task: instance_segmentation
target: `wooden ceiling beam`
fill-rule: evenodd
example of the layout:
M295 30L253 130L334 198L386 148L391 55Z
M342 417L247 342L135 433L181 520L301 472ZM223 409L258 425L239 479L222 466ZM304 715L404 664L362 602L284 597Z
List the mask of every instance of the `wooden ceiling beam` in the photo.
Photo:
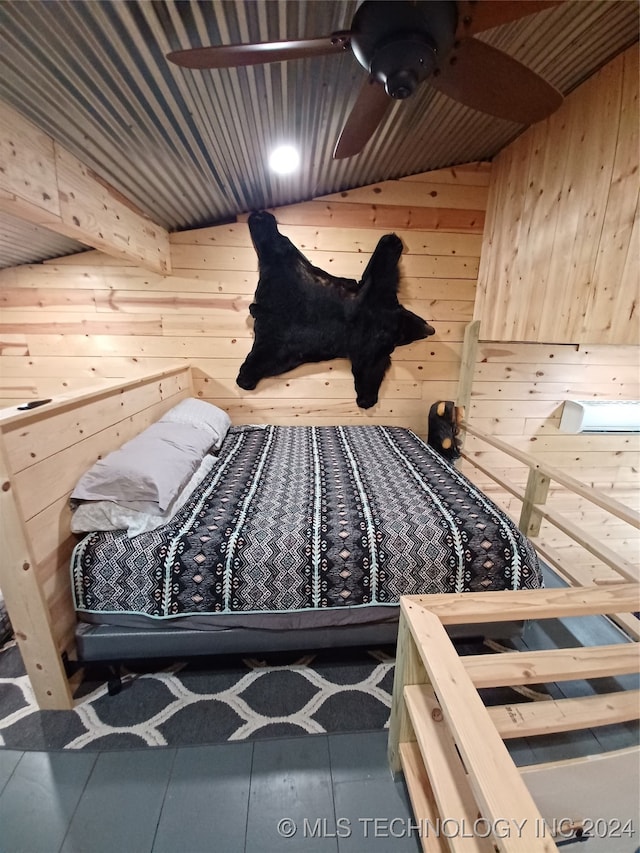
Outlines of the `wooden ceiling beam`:
M169 237L166 229L150 220L136 206L46 133L40 130L11 107L0 102L0 210L15 217L64 235L111 255L126 259L141 267L161 273L171 272Z

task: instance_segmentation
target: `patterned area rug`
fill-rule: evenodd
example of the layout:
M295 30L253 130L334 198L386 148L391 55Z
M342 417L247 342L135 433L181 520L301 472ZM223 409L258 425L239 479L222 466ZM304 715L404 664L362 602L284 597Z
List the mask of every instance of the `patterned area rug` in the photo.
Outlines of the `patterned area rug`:
M388 724L393 681L394 647L384 647L378 650L332 650L305 655L269 655L262 659L237 657L172 664L161 670L157 661L153 669L133 668L124 670L122 692L109 696L106 681L110 674L103 666L89 669L76 695L79 700L73 711L38 711L16 644L12 641L0 650L0 746L24 750L79 749L117 749L148 746L185 746L247 739L382 729Z
M395 646L384 646L376 650L332 649L310 654L280 653L258 659L235 656L170 664L162 669L161 661L122 671L122 690L115 695L108 694L109 669L96 666L85 670L85 678L76 692L77 704L73 711L39 711L15 641L0 648L0 747L28 750L89 749L113 750L127 748L200 745L229 741L325 733L359 732L384 729L388 726L393 685ZM479 691L487 705L542 700L551 698L542 685L518 688L498 688ZM461 654L500 653L513 651L513 645L479 640L456 644Z

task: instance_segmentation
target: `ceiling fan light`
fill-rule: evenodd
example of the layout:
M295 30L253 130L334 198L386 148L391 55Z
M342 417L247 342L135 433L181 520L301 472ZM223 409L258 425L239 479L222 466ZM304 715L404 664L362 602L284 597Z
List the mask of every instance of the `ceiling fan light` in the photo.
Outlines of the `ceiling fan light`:
M395 99L402 100L412 95L417 87L418 83L417 75L410 69L403 69L385 78L385 90L389 96Z
M269 157L269 165L272 171L280 175L290 174L296 171L300 164L300 155L297 149L290 145L281 145L274 149Z
M435 45L427 35L415 34L392 39L377 46L369 67L370 72L384 87L390 97L403 100L413 94L419 83L433 72L436 62L436 54Z

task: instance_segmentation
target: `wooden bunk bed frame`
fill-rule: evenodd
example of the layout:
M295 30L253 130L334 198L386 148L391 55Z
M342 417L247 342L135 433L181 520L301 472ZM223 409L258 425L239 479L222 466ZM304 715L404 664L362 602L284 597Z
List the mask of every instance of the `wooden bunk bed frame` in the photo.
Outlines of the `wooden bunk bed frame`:
M184 398L194 395L192 368L187 362L127 381L107 384L61 397L42 407L20 413L10 409L0 414L0 584L19 648L39 706L43 709L72 709L75 676L68 675L75 668L66 664L76 658L75 635L77 620L71 593L69 563L76 539L70 531L69 495L80 476L100 457L114 450L155 421ZM537 459L518 454L530 468L537 487L527 487L519 529L535 537L535 522L543 513L544 491L539 479L551 476L569 483L570 478L542 466ZM458 403L468 406L477 324L471 324L463 358ZM585 537L581 543L618 568L621 582L629 579L636 570ZM638 528L638 514L604 497L599 503ZM638 620L632 616L620 616L630 635L638 637ZM594 499L594 493L573 480L588 498ZM485 435L485 439L495 445L497 441ZM553 563L553 555L541 554ZM469 426L474 435L483 435Z

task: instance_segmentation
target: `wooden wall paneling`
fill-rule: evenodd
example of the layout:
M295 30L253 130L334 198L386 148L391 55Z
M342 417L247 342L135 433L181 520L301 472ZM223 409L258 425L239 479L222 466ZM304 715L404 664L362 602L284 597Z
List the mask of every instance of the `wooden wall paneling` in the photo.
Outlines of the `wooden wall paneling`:
M106 267L104 266L125 267L130 266L131 262L123 258L116 256L108 255L99 250L95 249L56 258L53 262L45 261L44 264L54 263L59 266L70 267Z
M566 164L563 193L567 203L561 215L556 233L564 238L553 250L560 264L552 280L556 295L553 315L549 317L544 328L545 340L583 340L581 335L600 237L605 219L607 197L611 181L619 121L621 97L621 76L619 62L605 67L583 86L580 96L570 99L571 117L567 150L571 152Z
M60 220L60 203L56 187L55 153L54 142L52 138L16 113L12 108L4 104L1 111L0 158L2 165L2 183L0 187L0 201L2 208L16 216L22 215L36 224L46 225Z
M501 207L500 200L503 187L503 183L500 179L504 171L492 171L487 194L487 208L485 216L479 265L473 319L479 322L485 317L486 328L482 332L491 337L490 331L489 312L485 310L488 288L494 277L493 267L498 256L498 251L494 244L498 239L500 233L494 222Z
M17 267L0 269L0 291L22 288L57 289L61 288L60 275L61 268L52 262L45 262L37 264L23 265ZM88 266L83 270L79 271L71 269L65 266L63 270L65 278L66 287L73 290L101 288L105 287L104 278L100 270ZM139 270L140 275L144 274L144 270ZM81 253L84 258L87 253Z
M0 380L0 398L6 406L13 406L39 399L50 399L71 390L79 390L85 388L90 384L95 385L102 381L95 378L75 377L67 377L63 379L59 377L32 377L30 381L24 377L14 378L3 376Z
M610 247L617 244L618 254L628 254L630 233L633 223L638 193L638 181L633 192L633 182L624 179L637 164L638 142L637 116L637 78L635 96L635 122L629 122L634 93L629 89L628 73L631 57L628 53L623 60L623 74L619 73L614 65L604 68L596 80L595 107L598 120L594 129L590 133L592 174L590 178L591 195L585 207L582 231L583 242L575 266L576 274L571 286L583 290L583 310L576 331L582 340L599 340L600 333L596 332L599 315L608 316L610 323L617 313L617 305L608 311L596 305L601 293L614 281L620 281L619 264L611 256ZM602 269L602 256L603 248L607 256L607 270ZM620 252L621 241L627 245L627 252ZM635 61L631 63L638 75L637 55ZM611 131L611 127L617 127L615 138ZM629 291L625 288L621 289L628 297Z
M525 401L530 400L556 400L560 406L566 398L585 399L596 399L621 400L636 399L638 395L638 381L633 381L626 383L620 381L614 386L607 387L603 384L597 385L590 383L584 374L581 381L551 382L543 382L539 380L532 384L508 380L497 385L493 383L477 382L474 392L476 397L480 399L497 394L500 399Z
M304 253L312 251L347 252L358 252L371 253L371 248L389 230L382 227L352 227L347 230L337 226L299 225L282 222L280 208L276 210L280 231L286 236ZM479 256L482 240L481 234L449 233L426 229L414 230L405 227L398 216L395 226L396 233L400 232L406 251L412 254L431 254L470 255ZM183 246L192 248L185 252L187 258L194 254L193 247L218 247L226 250L231 247L252 249L251 236L247 225L241 222L220 226L215 226L172 234L170 239L173 247ZM186 256L176 249L173 255L174 260ZM176 264L177 269L183 268L183 264ZM255 262L255 255L249 257Z
M170 270L170 249L167 230L154 222L135 205L71 153L55 142L57 181L60 200L61 224L54 229L86 244L153 270L164 272Z
M399 297L403 305L406 299L418 299L428 295L431 300L444 300L448 299L475 303L476 282L474 278L466 279L427 277L423 276L419 277L403 276L400 283Z
M172 274L137 269L124 259L106 256L97 251L0 272L0 339L5 356L1 397L6 404L163 367L177 358L191 359L204 380L199 393L230 406L236 419L251 420L271 414L282 422L312 422L317 418L334 423L347 418L354 422L409 422L426 435L426 405L435 399L454 397L465 325L472 317L486 203L491 167L486 162L393 181L334 200L315 200L274 210L281 229L313 263L334 274L359 278L380 237L393 230L404 242L399 300L435 326L435 336L395 351L378 406L365 414L357 409L350 366L346 360L301 367L287 375L262 382L255 392L244 392L235 385L235 376L252 343L253 331L248 309L257 283L257 259L244 215L237 222L171 235Z
M81 356L85 359L93 358L97 361L104 357L121 357L127 359L133 367L139 358L171 358L173 363L178 358L192 355L197 358L236 358L243 360L250 348L251 340L249 334L243 338L230 336L226 334L217 335L214 327L208 330L210 340L201 335L178 338L166 335L135 336L78 335L45 334L24 336L18 344L8 343L6 350L7 357L14 353L39 358L46 357L53 352L62 353L72 358ZM405 355L407 361L429 361L433 358L454 362L459 359L465 323L447 323L439 324L435 335L405 347L400 352Z
M575 344L566 345L560 344L541 344L510 342L492 342L480 341L478 366L491 363L522 364L539 365L542 371L546 370L548 365L554 364L592 366L602 365L607 366L624 366L640 364L638 346Z
M487 161L480 161L471 163L462 164L425 173L401 178L400 180L412 183L416 182L437 183L447 183L482 186L489 186L491 178L491 163Z
M432 207L423 207L418 204L408 206L389 204L348 202L341 199L336 201L315 201L274 209L270 212L278 213L278 221L283 224L311 224L317 227L332 225L342 228L367 227L368 225L390 231L398 227L400 223L403 228L438 232L482 234L485 220L485 210ZM246 220L247 215L237 217L239 221Z
M75 408L60 406L44 420L36 417L26 419L19 413L13 420L9 417L1 421L5 446L9 453L12 466L12 473L16 473L101 432L105 423L118 423L123 425L136 415L147 410L151 412L149 423L161 416L152 410L155 403L160 398L159 406L166 406L164 402L185 394L187 387L182 372L174 375L168 370L161 373L156 385L145 384L135 394L129 394L124 400L113 394L113 381L104 391L103 395L92 394L92 402L83 407L81 420Z
M505 326L507 309L512 300L519 301L522 297L522 286L514 290L513 267L520 245L520 228L519 219L512 217L507 223L503 223L499 233L495 264L500 264L499 270L494 266L492 280L496 282L491 297L491 306L487 313L491 314L491 326L484 332L485 317L479 318L484 338L501 340L512 339L512 335L507 333ZM528 178L528 169L531 140L528 136L521 146L510 150L502 170L500 195L494 200L502 211L513 209L514 204L519 204L524 193Z
M483 423L491 425L490 433L497 436L509 436L509 443L535 454L548 460L552 454L559 466L583 467L585 477L592 477L593 472L612 468L607 477L608 482L617 468L626 480L639 467L639 436L624 434L590 434L570 435L559 432L559 421L564 400L571 396L588 399L635 399L639 396L640 348L609 346L546 346L539 344L490 344L480 342L473 387L470 417L473 423L481 428Z
M243 294L193 293L183 291L163 292L124 290L113 290L98 292L93 296L97 313L147 314L154 310L162 312L162 316L175 313L200 313L213 315L211 319L213 325L220 326L220 320L229 315L240 314L246 316L252 297Z
M635 341L640 340L640 318L637 301L638 269L638 259L640 255L640 218L639 213L640 201L639 199L629 242L629 246L621 279L621 286L617 292L611 328L611 334L616 337L626 336Z
M61 288L61 274L67 288L75 290L86 289L98 291L131 290L162 293L168 291L183 293L225 293L252 294L255 288L255 275L240 271L225 271L222 278L219 271L177 270L171 275L154 274L137 267L125 266L84 266L79 272L77 266L45 262L44 263L0 270L0 290L37 288L41 290Z
M608 332L607 324L611 322L611 334L618 338L625 333L625 326L635 323L638 331L638 322L634 293L637 289L640 246L638 235L638 196L640 184L638 180L637 162L640 139L638 116L638 95L639 57L637 51L630 51L624 56L620 119L612 174L606 205L606 215L598 245L588 308L583 319L583 334L586 339L595 340L605 337Z
M144 335L162 333L161 317L157 314L130 316L120 316L114 312L107 316L89 313L88 317L78 312L35 310L8 310L4 309L0 321L0 334L83 334L128 335L137 334Z
M552 255L548 248L553 245L559 214L557 200L560 196L567 161L570 156L570 146L556 146L549 143L546 137L550 130L552 118L548 123L539 123L532 128L528 178L526 194L527 203L524 208L521 238L528 251L521 251L518 243L517 267L518 297L510 305L510 321L504 324L506 328L512 327L511 340L538 338L540 319L546 300L556 300L556 283L551 280L550 266ZM559 116L557 120L557 132L560 136L565 130L565 116Z
M588 373L588 384L592 386L594 393L603 393L618 385L634 386L635 391L639 383L638 365L632 354L628 364L599 364L588 361L572 363L549 361L545 363L523 363L515 362L505 363L487 362L478 364L476 368L476 378L477 382L506 383L527 383L532 387L539 383L567 384L571 383L584 384ZM519 355L525 348L520 344Z
M251 338L225 335L217 337L213 329L210 337L194 336L175 337L164 335L137 336L79 335L28 335L28 351L35 357L45 357L57 348L71 358L94 359L94 363L107 364L112 357L123 359L123 372L116 375L128 375L140 365L146 364L153 371L155 359L170 359L172 364L179 358L187 358L192 354L196 357L225 359L232 358L244 359L251 346ZM167 365L158 361L159 368ZM108 360L102 363L102 357Z
M621 456L622 450L588 452L576 451L569 453L562 451L557 452L547 451L536 453L534 445L526 450L554 466L573 474L575 469L583 470L586 475L597 470L614 469L608 473L609 480L617 476L623 477L626 469L630 481L637 471L629 453L626 464ZM519 469L520 465L515 461L509 461L497 453L483 448L478 451L478 457L486 464L508 468L513 467ZM466 449L473 454L476 445L469 437Z
M28 309L35 308L55 310L76 311L82 313L92 312L96 311L95 291L91 290L72 287L59 287L55 289L42 289L38 287L24 288L1 287L0 292L0 309L4 312L10 309Z
M214 269L254 271L257 280L257 260L254 249L180 245L175 247L174 257L180 269ZM408 276L433 278L477 278L478 256L474 257L457 256L452 253L434 255L424 254L403 254L401 261L402 271ZM303 253L311 263L333 275L360 279L378 240L373 239L369 252L345 251L307 250ZM401 238L403 233L397 232Z
M481 316L476 309L474 318L481 321L482 337L491 340L512 339L512 335L506 333L504 326L507 308L510 302L521 298L521 288L514 289L513 266L520 242L519 220L514 218L499 224L494 216L494 230L491 236L491 248L487 252L483 247L483 262L485 266L481 282L491 282L492 286L490 294L488 285L481 284L484 293L483 304L487 306ZM528 175L528 166L531 138L527 136L523 144L517 148L511 147L505 152L496 186L492 196L492 202L496 209L502 211L511 210L515 202L519 203L524 193Z
M4 102L0 107L0 209L27 221L73 238L79 241L160 271L169 270L169 244L166 230L141 213L137 207L69 152Z
M546 120L530 128L494 160L475 314L487 340L562 343L636 344L638 337L636 310L638 271L637 229L638 171L638 58L636 45L610 63L567 97L563 106Z
M510 181L506 204L513 208L521 204L520 214L511 220L512 226L504 236L510 247L507 264L503 271L505 288L497 314L502 317L502 330L499 336L517 340L521 337L518 327L522 325L524 319L535 313L535 305L545 292L526 287L527 267L532 250L525 254L520 251L523 244L530 245L540 233L534 231L535 214L540 202L540 191L536 192L536 173L539 169L539 162L545 152L543 128L539 122L531 128L528 134L528 145L523 144L515 149L516 156L513 165L515 172Z
M639 509L638 470L640 466L640 434L567 434L559 431L562 402L569 396L588 399L636 399L639 395L640 347L589 345L584 346L481 342L478 349L469 419L472 425L553 466L565 470L590 488L594 487L632 508ZM547 505L587 531L598 531L599 540L630 564L637 564L640 557L640 537L629 526L599 512L552 483ZM537 542L547 561L572 567L572 582L587 584L614 578L612 570L587 552L583 552L557 528L543 520ZM524 466L467 436L464 450L485 468L523 490L528 479ZM518 521L522 503L494 485L482 473L463 462L460 468Z
M4 356L21 355L28 355L28 344L26 335L20 334L2 334L0 337L0 359Z
M419 182L408 178L401 180L391 180L368 186L319 197L317 201L338 203L349 202L413 207L417 204L422 207L435 207L449 209L466 209L482 210L486 209L486 186L464 185L462 173L459 180L446 183L438 181L430 182L427 172Z
M639 399L640 325L637 315L638 247L638 51L633 47L568 96L563 107L544 122L535 125L499 154L493 164L474 317L482 322L470 409L470 424L572 474L589 487L601 488L629 506L639 505L638 474L640 451L638 436L603 434L566 435L558 431L563 401L569 398L604 400ZM562 533L543 520L540 537L551 560L554 550L571 555L578 583L608 577L608 569L589 555L581 555ZM587 514L584 522L601 533L630 564L639 561L640 541L623 526ZM467 439L464 448L487 468L521 489L527 482L524 468ZM485 476L463 463L462 468L517 519L520 512L520 500L488 483ZM585 510L552 484L548 503L571 517Z
M527 229L530 213L525 203L525 208L517 215L510 218L507 226L501 229L502 250L499 259L501 263L499 286L493 308L495 314L494 331L490 338L505 339L517 339L513 332L513 326L519 313L519 306L527 303L527 297L521 268L523 263L522 248L527 238ZM509 162L509 167L503 199L504 209L515 210L522 205L523 200L531 197L528 191L531 181L531 163L534 158L535 133L529 132L521 140L521 145L513 147L513 155Z

